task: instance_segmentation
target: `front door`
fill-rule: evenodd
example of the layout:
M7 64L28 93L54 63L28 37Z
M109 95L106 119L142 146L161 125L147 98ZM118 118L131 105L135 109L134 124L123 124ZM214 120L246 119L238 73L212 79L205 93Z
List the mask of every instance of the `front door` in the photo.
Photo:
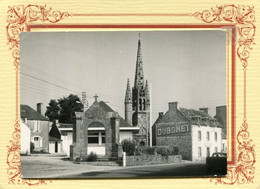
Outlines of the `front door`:
M58 142L55 142L55 153L59 152L58 151Z

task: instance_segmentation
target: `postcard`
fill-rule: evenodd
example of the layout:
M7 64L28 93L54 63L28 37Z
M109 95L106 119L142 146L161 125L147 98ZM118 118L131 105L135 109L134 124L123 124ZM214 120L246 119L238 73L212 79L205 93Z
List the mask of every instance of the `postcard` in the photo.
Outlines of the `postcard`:
M183 3L169 1L158 4L131 1L98 4L83 1L77 5L67 1L68 6L57 3L31 4L24 2L2 2L1 11L5 18L1 22L1 27L5 29L1 36L4 45L1 47L3 60L1 66L1 123L5 126L1 138L2 163L0 188L13 188L22 186L83 188L87 187L132 188L147 187L151 188L190 187L195 185L201 188L216 187L235 187L260 188L256 175L258 168L256 163L257 159L257 119L255 111L258 97L256 87L258 76L257 55L256 50L258 46L256 12L259 2L232 4L218 4L204 3L193 6L187 1L184 9Z

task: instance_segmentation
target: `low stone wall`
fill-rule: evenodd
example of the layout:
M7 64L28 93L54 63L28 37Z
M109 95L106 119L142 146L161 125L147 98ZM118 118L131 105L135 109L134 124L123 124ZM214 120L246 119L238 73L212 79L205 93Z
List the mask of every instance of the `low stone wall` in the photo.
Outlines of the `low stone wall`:
M176 163L180 163L182 161L182 157L181 155L177 155L169 156L168 157L160 155L161 154L157 154L155 155L148 155L130 156L126 156L126 166L130 166L145 165L154 165L159 164Z

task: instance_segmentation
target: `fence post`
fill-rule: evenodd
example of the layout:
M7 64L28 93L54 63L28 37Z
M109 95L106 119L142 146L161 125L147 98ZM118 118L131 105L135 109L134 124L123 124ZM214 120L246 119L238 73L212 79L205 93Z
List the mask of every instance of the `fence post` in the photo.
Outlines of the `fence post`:
M126 152L123 152L123 167L126 167Z

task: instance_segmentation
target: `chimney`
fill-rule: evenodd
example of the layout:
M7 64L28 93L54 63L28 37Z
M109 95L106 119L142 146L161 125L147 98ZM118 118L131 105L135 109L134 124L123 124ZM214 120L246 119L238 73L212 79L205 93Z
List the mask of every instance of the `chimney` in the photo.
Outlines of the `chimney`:
M159 112L159 117L163 116L163 112Z
M169 110L175 111L176 112L178 108L178 102L169 102Z
M208 114L208 108L199 108L200 111L205 113Z
M41 114L43 113L43 103L37 103L37 112Z

